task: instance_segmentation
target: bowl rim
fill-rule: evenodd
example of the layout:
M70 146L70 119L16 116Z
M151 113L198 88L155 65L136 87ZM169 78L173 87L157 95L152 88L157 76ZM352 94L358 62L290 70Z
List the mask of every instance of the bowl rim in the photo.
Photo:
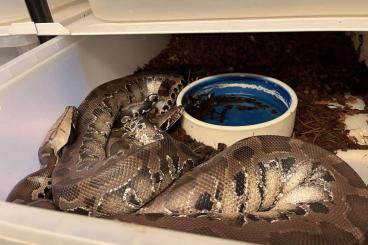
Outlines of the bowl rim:
M178 95L176 102L177 106L182 106L182 100L187 91L193 87L206 81L219 78L232 76L234 77L238 76L245 77L254 77L269 81L270 82L275 83L282 87L289 94L291 98L291 102L289 107L284 113L277 117L271 120L264 122L256 124L251 125L235 126L227 126L212 124L205 122L195 118L188 113L184 110L182 117L200 126L215 129L229 131L237 131L252 130L270 126L276 124L285 119L296 111L298 100L297 96L294 90L290 86L283 82L275 78L257 74L251 73L223 73L217 75L207 76L197 80L191 83L182 89Z

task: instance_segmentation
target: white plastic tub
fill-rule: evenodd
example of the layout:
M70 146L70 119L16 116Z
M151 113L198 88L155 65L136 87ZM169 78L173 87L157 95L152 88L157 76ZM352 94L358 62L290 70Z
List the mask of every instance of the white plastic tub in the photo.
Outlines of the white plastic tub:
M252 18L289 17L312 17L316 16L320 17L333 16L364 16L368 14L368 1L364 0L354 0L350 1L340 0L327 0L323 1L317 0L303 0L299 1L285 0L234 0L230 1L226 0L182 0L178 1L172 0L111 0L107 1L101 0L89 0L91 8L95 16L103 20L110 21L151 21L174 20L214 19L221 19L228 18L232 19L243 18Z
M81 101L93 88L106 81L132 73L137 67L143 65L162 50L168 41L168 35L142 35L138 36L100 36L82 37L58 37L29 51L0 67L0 225L0 244L117 244L184 245L189 244L198 245L207 244L218 245L247 244L232 241L124 223L115 221L105 220L33 208L4 202L7 195L16 183L25 176L39 168L37 153L38 148L48 129L57 118L67 105L78 105ZM368 180L367 172L360 172L362 178ZM360 159L352 157L351 161L359 164Z

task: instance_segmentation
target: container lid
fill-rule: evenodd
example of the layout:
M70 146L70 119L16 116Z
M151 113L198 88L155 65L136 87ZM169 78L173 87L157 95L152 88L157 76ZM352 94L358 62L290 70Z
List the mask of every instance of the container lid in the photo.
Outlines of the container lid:
M188 0L180 2L165 0L155 1L153 5L157 11L150 11L150 15L157 14L157 20L153 17L147 18L149 7L143 8L153 1L145 0L136 1L132 0L123 1L64 0L65 4L56 1L48 0L55 23L33 23L37 35L100 35L123 34L161 34L184 33L203 33L252 32L330 31L368 31L368 0L354 0L350 1L334 0L319 1L315 0L304 0L300 1L282 0L273 1L233 0L229 1L217 0L203 3L193 0ZM226 8L221 8L221 18L214 18L208 15L214 3L226 3ZM0 35L9 35L9 28L5 28L0 25ZM240 5L244 10L242 15L235 14ZM29 29L23 33L19 30L17 34L29 34ZM171 6L176 11L168 11L167 5ZM127 16L131 16L134 12L134 20L129 20ZM106 15L101 19L101 10ZM179 4L186 4L184 8ZM162 15L166 16L163 20Z

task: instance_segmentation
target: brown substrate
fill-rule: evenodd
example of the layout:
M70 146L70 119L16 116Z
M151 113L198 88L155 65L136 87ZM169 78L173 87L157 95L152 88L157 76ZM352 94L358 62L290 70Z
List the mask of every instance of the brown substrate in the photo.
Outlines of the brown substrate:
M333 33L278 33L256 34L207 34L173 35L167 47L157 56L136 72L147 71L172 71L181 73L190 81L209 75L230 72L241 72L256 73L277 78L287 83L296 91L299 101L294 137L316 144L331 151L348 148L353 149L359 147L353 140L349 138L343 124L340 120L342 113L342 109L330 109L323 102L334 98L340 103L344 105L345 101L343 94L347 92L362 96L367 102L368 98L368 70L363 63L358 62L358 56L353 48L349 37L342 33ZM213 151L199 143L192 141L181 128L177 127L170 132L174 137L183 141L199 151L209 154Z

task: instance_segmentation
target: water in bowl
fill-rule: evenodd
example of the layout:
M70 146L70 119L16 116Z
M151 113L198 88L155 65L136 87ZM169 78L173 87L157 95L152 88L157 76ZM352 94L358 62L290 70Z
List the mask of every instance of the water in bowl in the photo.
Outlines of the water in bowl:
M212 124L227 126L239 126L252 125L269 121L278 117L288 109L286 105L281 101L270 95L260 96L256 97L251 94L227 94L223 95L203 94L202 95L193 97L189 96L188 100L186 103L185 110L192 116L202 121Z

